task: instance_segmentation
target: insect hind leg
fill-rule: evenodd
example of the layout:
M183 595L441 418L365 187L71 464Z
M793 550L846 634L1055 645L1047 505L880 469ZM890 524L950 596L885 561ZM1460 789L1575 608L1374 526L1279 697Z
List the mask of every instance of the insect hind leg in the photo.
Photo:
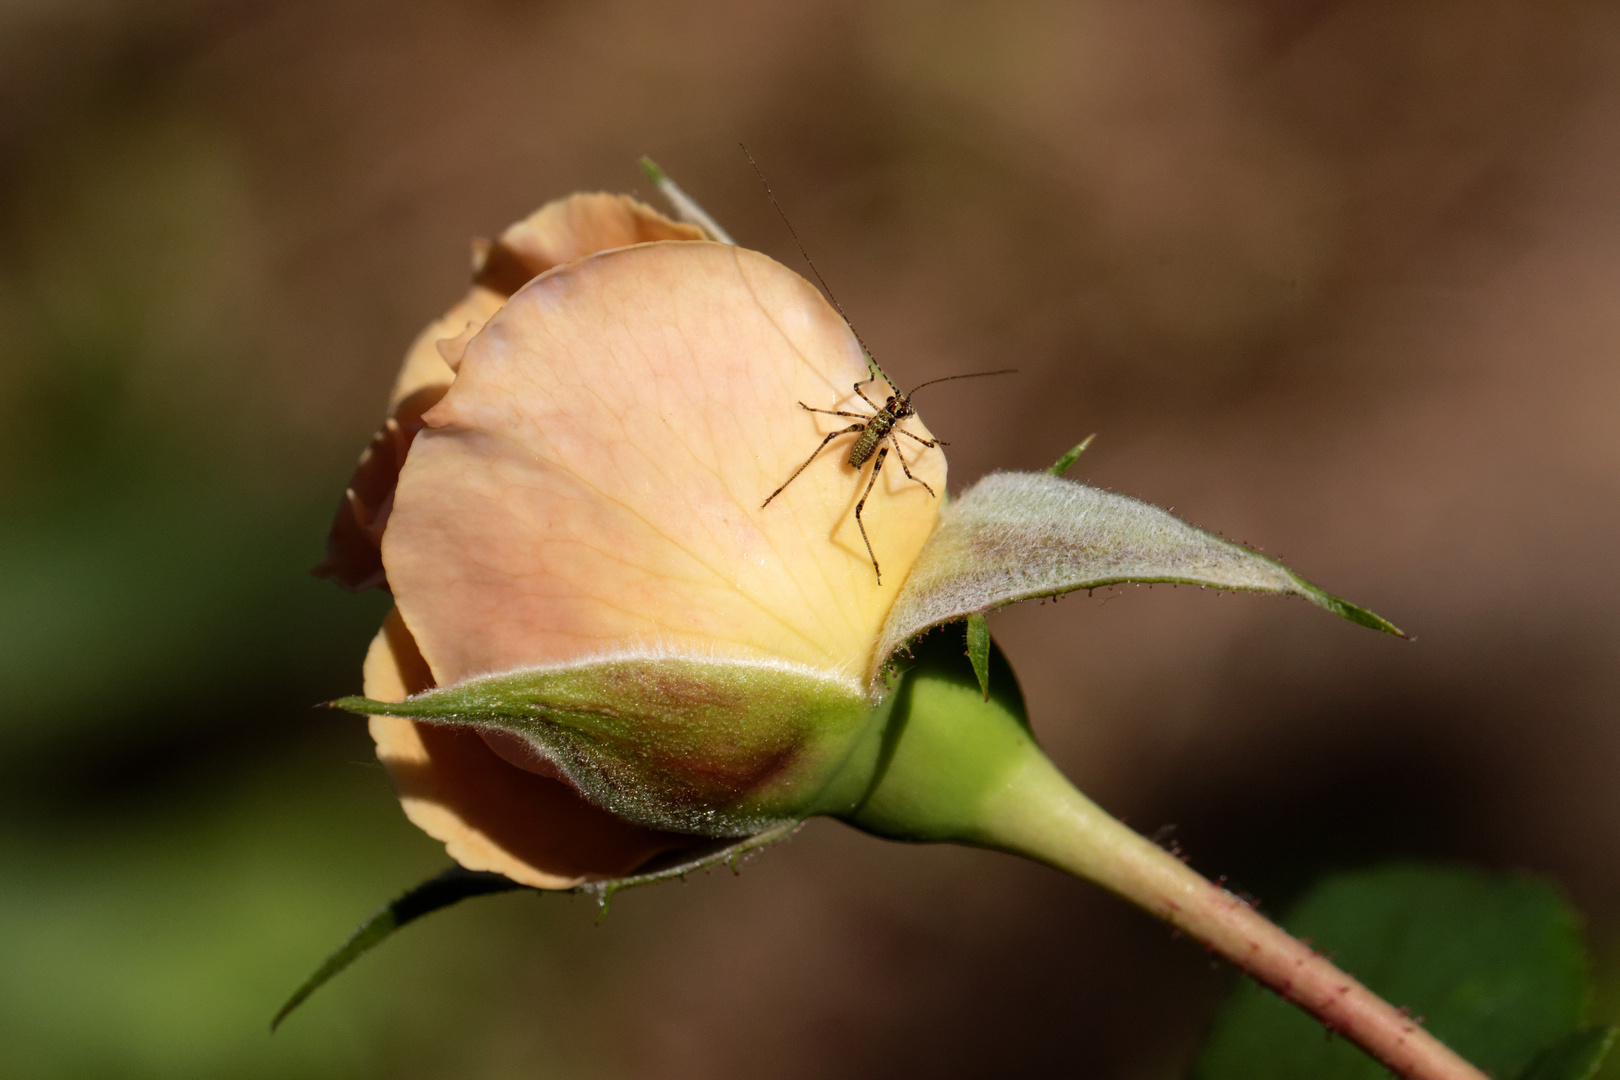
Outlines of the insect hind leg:
M762 510L773 500L807 468L832 440L840 436L865 430L865 423L853 425L828 434L814 452L774 491L767 497L761 505Z
M875 458L871 476L861 497L856 505L854 515L874 569L877 579L877 583L881 586L881 571L865 528L862 513L866 502L876 483L889 450L888 446L881 446Z

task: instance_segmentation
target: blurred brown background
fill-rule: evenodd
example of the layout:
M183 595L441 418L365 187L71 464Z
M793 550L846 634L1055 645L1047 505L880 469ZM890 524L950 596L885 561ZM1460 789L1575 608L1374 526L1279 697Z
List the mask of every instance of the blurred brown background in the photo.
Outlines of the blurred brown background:
M400 816L358 722L310 706L350 690L383 598L352 598L305 574L406 342L464 289L468 244L571 189L647 190L634 161L650 153L746 244L802 266L735 144L748 143L864 337L901 380L1016 364L1021 376L929 390L920 407L951 448L955 488L996 467L1040 468L1090 431L1099 439L1074 474L1284 556L1307 577L1394 618L1419 640L1383 639L1295 603L1158 588L1021 607L993 619L1053 755L1101 803L1278 909L1318 871L1415 854L1554 874L1586 913L1602 984L1620 990L1620 629L1620 429L1620 12L1611 4L1521 0L1085 0L1071 3L383 2L361 0L4 0L0 14L0 1073L8 1077L1177 1077L1232 976L1153 922L1083 884L987 852L891 846L823 821L731 875L623 895L601 927L588 900L518 896L475 901L411 929L321 993L272 1040L264 1025L284 994L373 906L445 862ZM1620 1018L1620 992L1604 991L1596 1015Z

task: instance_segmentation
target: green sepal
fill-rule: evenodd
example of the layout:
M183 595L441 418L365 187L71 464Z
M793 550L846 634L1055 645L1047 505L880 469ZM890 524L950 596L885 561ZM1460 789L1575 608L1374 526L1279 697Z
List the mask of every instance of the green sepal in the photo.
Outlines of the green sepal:
M804 825L802 821L790 821L736 841L718 841L657 856L631 874L618 878L585 883L568 891L594 896L599 904L598 922L606 918L613 898L620 891L677 879L683 880L688 874L709 869L725 863L734 874L740 873L739 862L743 857L790 836Z
M612 897L619 891L678 878L722 864L739 874L739 859L796 832L802 823L792 821L738 841L707 843L654 857L634 872L623 877L585 883L567 890L543 890L524 885L498 873L453 867L405 892L368 919L296 989L269 1024L272 1032L313 993L355 961L410 922L469 898L525 890L543 893L550 891L594 896L599 902L599 923L607 914Z
M393 703L349 696L331 705L364 715L389 715L503 731L520 736L557 767L588 800L631 822L662 830L717 837L749 836L820 812L819 796L871 719L872 703L859 687L794 664L685 657L635 656L530 669L471 679Z
M495 894L528 888L500 874L469 870L456 866L410 889L372 915L296 989L271 1020L270 1029L273 1033L287 1016L323 985L400 928L422 917L471 897Z
M660 184L667 180L667 176L661 167L648 156L643 155L639 160L638 164L645 176L656 185Z
M989 658L991 642L986 616L980 612L973 612L966 617L966 637L967 655L986 702L990 700L989 671Z
M1042 473L992 473L951 503L919 555L889 613L877 649L875 673L908 641L936 626L1022 600L1127 583L1166 583L1299 596L1356 624L1405 638L1400 628L1372 612L1330 594L1303 579L1276 561L1188 524L1156 506Z
M1048 474L1057 477L1062 477L1087 449L1096 437L1095 433L1089 435L1059 458L1055 463L1046 470Z
M707 238L716 242L732 245L736 242L695 200L682 189L650 157L644 156L638 161L642 171L671 205L681 221L699 228Z

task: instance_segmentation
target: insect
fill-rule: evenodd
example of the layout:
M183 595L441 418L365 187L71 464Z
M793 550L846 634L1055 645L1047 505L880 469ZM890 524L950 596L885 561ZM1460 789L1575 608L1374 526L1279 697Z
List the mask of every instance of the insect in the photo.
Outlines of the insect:
M810 465L830 443L841 436L855 435L847 461L850 467L860 470L870 459L873 463L871 473L853 513L880 586L882 573L861 515L892 448L906 477L924 488L932 498L938 496L927 483L912 474L901 450L898 437L903 435L929 450L945 444L942 440L921 438L899 426L904 419L916 415L909 398L919 389L942 381L1013 373L1016 368L949 376L926 381L906 393L899 392L878 363L819 272L776 199L761 170L744 145L743 152L755 170L770 201L781 216L800 251L834 307L855 336L866 357L873 377L853 384L854 392L875 411L870 415L835 409L816 408L800 401L800 407L813 413L849 418L858 422L827 434L815 451L760 505L765 508ZM861 387L882 378L893 390L881 406L867 396Z
M772 501L808 467L833 440L846 435L856 435L847 460L851 468L861 469L869 459L873 461L871 474L855 509L854 515L878 581L881 586L881 570L865 529L862 513L892 447L906 477L921 486L932 496L938 497L927 483L912 474L902 452L898 437L902 435L930 450L945 444L943 440L922 438L899 426L904 419L916 415L909 398L918 390L934 383L959 379L1011 373L1015 368L950 376L924 382L906 394L894 390L881 407L864 393L861 387L877 378L855 383L853 389L875 412L869 415L841 410L816 408L799 401L800 407L810 412L855 419L856 423L827 434L815 451L762 503L762 509Z

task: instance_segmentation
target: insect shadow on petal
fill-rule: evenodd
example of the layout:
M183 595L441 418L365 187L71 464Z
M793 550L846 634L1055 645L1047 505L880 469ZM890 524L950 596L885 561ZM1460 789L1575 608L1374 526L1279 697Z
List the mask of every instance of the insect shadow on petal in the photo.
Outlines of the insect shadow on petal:
M758 176L769 200L780 216L832 305L851 330L865 355L872 377L853 384L854 393L875 411L870 415L837 409L819 408L799 401L800 407L813 413L853 419L857 422L827 434L813 452L760 506L763 510L805 470L831 442L843 436L855 436L846 462L858 472L870 459L872 471L853 513L879 585L881 585L881 570L863 521L864 506L875 486L891 448L906 477L924 488L933 497L938 497L931 487L912 473L902 451L898 436L905 436L928 450L947 444L942 440L923 438L899 426L907 418L916 415L909 398L921 388L943 381L1015 373L1016 368L956 375L929 380L902 394L883 370L823 278L771 190L762 171L744 145L743 151ZM892 390L881 406L867 396L862 387L882 379Z

